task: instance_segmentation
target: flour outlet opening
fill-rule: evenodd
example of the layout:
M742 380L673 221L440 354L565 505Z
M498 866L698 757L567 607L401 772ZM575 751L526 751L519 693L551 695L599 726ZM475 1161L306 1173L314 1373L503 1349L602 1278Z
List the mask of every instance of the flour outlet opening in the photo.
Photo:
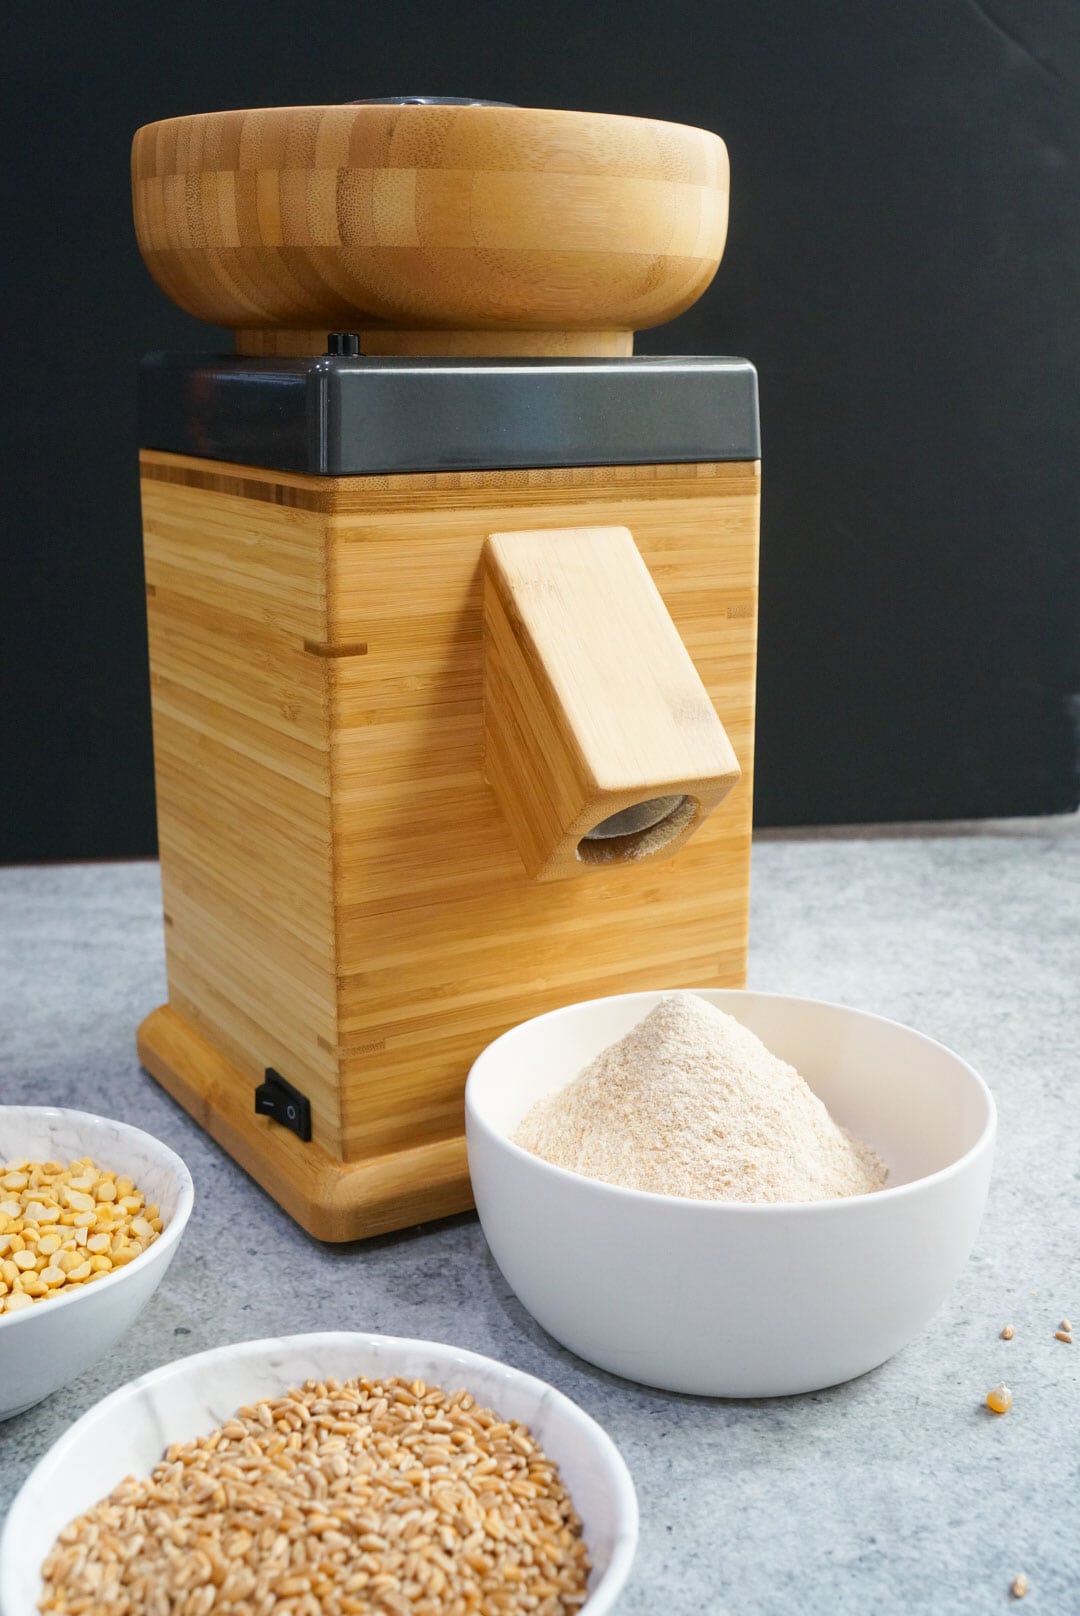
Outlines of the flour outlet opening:
M592 864L622 863L644 858L659 852L684 833L700 814L700 804L686 793L648 799L625 808L599 822L578 843L577 856L580 861Z

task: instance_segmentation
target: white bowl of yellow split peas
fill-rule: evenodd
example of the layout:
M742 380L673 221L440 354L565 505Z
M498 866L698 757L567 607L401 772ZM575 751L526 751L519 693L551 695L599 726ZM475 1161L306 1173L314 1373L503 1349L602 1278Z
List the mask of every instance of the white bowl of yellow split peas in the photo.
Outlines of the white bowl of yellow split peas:
M103 1356L134 1322L161 1282L177 1248L193 1204L193 1183L184 1162L159 1140L127 1124L74 1110L27 1106L0 1106L0 1420L15 1416L69 1382Z

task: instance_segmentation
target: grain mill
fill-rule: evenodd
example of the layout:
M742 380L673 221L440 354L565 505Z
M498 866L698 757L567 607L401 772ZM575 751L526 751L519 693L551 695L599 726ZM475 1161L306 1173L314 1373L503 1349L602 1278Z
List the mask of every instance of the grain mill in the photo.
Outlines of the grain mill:
M138 130L131 160L138 245L157 284L186 311L235 332L235 355L150 355L141 374L141 471L157 796L170 999L138 1031L141 1062L307 1230L331 1241L361 1237L469 1206L461 1095L471 1060L512 1023L577 999L642 988L741 985L745 970L751 803L759 472L755 372L740 359L632 357L633 333L683 312L711 282L727 230L728 164L723 141L700 129L629 117L408 98L397 101L229 112L173 118Z

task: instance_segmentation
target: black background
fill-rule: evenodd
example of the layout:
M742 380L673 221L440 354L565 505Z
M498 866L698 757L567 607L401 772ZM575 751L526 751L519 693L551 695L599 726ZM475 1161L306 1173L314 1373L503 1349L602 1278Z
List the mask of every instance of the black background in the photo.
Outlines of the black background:
M923 3L683 0L645 7L629 0L347 4L342 0L84 4L5 6L3 126L2 542L0 860L112 856L153 850L153 802L136 471L135 375L138 357L150 348L220 349L222 336L182 315L153 287L134 246L128 190L128 143L138 124L182 112L399 94L452 94L665 118L715 128L728 142L734 170L728 252L712 289L681 321L639 338L639 352L742 353L759 365L766 451L756 819L764 825L1043 813L1077 806L1080 715L1080 272L1080 9L1075 0L927 0Z

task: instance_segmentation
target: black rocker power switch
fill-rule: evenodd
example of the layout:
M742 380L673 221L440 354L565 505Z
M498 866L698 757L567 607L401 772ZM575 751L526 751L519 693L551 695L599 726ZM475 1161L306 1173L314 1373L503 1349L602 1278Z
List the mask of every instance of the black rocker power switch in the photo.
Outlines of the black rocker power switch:
M304 1142L312 1140L310 1101L272 1068L265 1070L264 1082L255 1089L255 1108L257 1113L268 1117L292 1131Z

